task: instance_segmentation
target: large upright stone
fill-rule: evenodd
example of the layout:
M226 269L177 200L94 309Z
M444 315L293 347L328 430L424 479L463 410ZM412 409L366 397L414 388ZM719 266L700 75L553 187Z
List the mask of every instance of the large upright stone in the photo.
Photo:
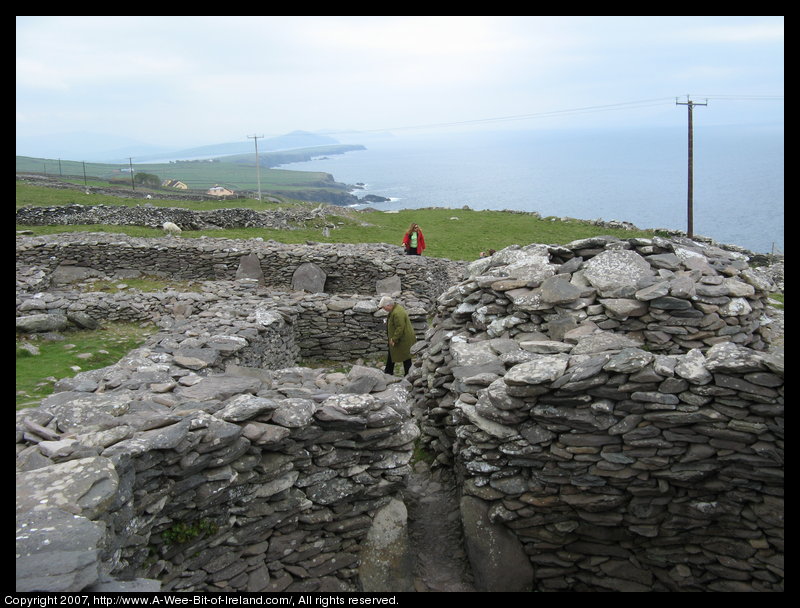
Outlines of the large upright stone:
M235 276L236 280L247 279L256 280L259 286L265 286L265 279L259 258L254 253L242 256Z
M492 522L489 517L488 506L483 500L470 496L463 496L460 505L467 552L472 567L476 589L480 591L503 592L520 592L532 590L534 569L520 542L508 528Z
M539 286L544 281L555 274L557 266L550 263L549 253L545 246L537 245L531 245L521 250L512 252L516 255L507 261L504 270L508 277L525 280L531 287ZM505 259L499 258L492 263L493 267ZM502 255L506 250L500 252ZM499 255L495 254L493 258Z
M553 276L544 280L541 286L541 296L544 301L551 304L565 304L573 301L577 299L581 296L582 290L563 278L557 276Z
M306 291L312 293L324 293L325 283L327 275L318 265L308 262L299 265L293 274L292 281L292 289L296 291Z
M376 292L378 295L400 293L402 289L401 278L397 275L393 275L376 281Z
M372 525L362 546L359 577L364 592L406 592L413 591L413 567L410 553L407 526L407 511L403 502L393 498L389 503L376 512Z

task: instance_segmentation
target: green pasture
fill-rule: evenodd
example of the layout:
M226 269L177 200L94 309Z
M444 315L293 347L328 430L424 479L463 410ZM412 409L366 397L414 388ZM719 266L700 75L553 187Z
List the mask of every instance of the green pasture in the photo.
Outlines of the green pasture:
M171 163L137 163L132 166L136 172L156 175L162 180L178 180L184 183L192 190L204 191L211 187L218 185L237 190L257 191L260 178L262 191L274 190L287 191L320 188L342 191L342 185L337 185L328 173L261 168L257 174L255 167L229 162L175 162ZM42 174L82 185L86 175L86 185L101 185L109 180L130 181L130 166L122 164L95 163L16 156L16 173Z
M276 230L256 228L221 230L184 231L179 238L216 237L240 239L259 238L287 243L304 243L308 241L345 244L364 243L386 243L399 246L403 235L412 221L419 224L424 234L427 246L424 255L459 260L474 260L483 251L491 248L498 250L513 244L526 245L531 243L562 244L578 239L605 234L628 238L636 236L652 236L652 231L612 230L595 226L585 221L541 218L533 214L446 208L426 208L392 212L347 210L346 215L317 220L293 230ZM283 204L250 200L184 202L118 198L113 196L87 195L79 191L61 190L17 183L17 206L85 204L126 205L148 204L204 210L225 207L245 207L260 210L276 209L289 205L309 205L315 207L319 204L287 200ZM131 236L150 237L165 236L161 230L135 226L18 226L16 230L28 230L37 235L77 231L123 233ZM327 237L323 235L323 229L329 222L335 225Z

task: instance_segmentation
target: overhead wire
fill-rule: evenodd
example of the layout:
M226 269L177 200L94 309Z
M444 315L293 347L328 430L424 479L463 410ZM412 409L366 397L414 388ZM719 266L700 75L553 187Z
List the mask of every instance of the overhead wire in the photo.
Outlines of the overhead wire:
M525 120L548 117L631 109L673 104L677 96L637 100L617 103L570 108L532 113L467 120L392 127L376 129L356 130L360 133L368 133L461 126L484 124L498 122ZM698 96L707 99L736 101L783 100L783 95L698 95ZM352 133L353 131L326 131L326 134Z
M698 95L695 97L700 97L706 99L728 100L733 101L755 101L784 100L784 95Z
M457 121L400 126L375 129L358 130L357 132L366 133L434 128L453 126L460 126L519 120L524 120L543 117L607 111L637 107L647 107L664 104L675 98L657 98L609 104L546 111L533 113ZM327 134L350 133L354 131L326 131Z

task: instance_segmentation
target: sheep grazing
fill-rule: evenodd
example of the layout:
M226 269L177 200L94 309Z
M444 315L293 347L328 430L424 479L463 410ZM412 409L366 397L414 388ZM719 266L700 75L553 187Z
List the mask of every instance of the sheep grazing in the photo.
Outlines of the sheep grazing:
M181 228L175 224L171 222L165 222L162 227L167 234L171 236L178 236L181 232Z

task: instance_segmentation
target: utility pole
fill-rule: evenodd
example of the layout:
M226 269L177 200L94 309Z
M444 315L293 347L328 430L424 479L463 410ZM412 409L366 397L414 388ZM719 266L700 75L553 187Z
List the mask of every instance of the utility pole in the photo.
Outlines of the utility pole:
M246 137L254 139L255 145L256 170L257 174L258 192L258 200L261 201L261 191L260 172L260 168L258 150L257 140L264 137L264 135L260 136L253 135L255 136L248 136Z
M707 106L707 99L705 103L697 103L690 100L689 95L687 95L687 102L678 102L676 97L676 105L686 105L688 110L688 176L687 199L687 234L689 238L693 238L693 115L692 111L694 106Z
M129 165L131 177L132 188L135 192L135 190L134 171L132 165L132 157L129 157Z

